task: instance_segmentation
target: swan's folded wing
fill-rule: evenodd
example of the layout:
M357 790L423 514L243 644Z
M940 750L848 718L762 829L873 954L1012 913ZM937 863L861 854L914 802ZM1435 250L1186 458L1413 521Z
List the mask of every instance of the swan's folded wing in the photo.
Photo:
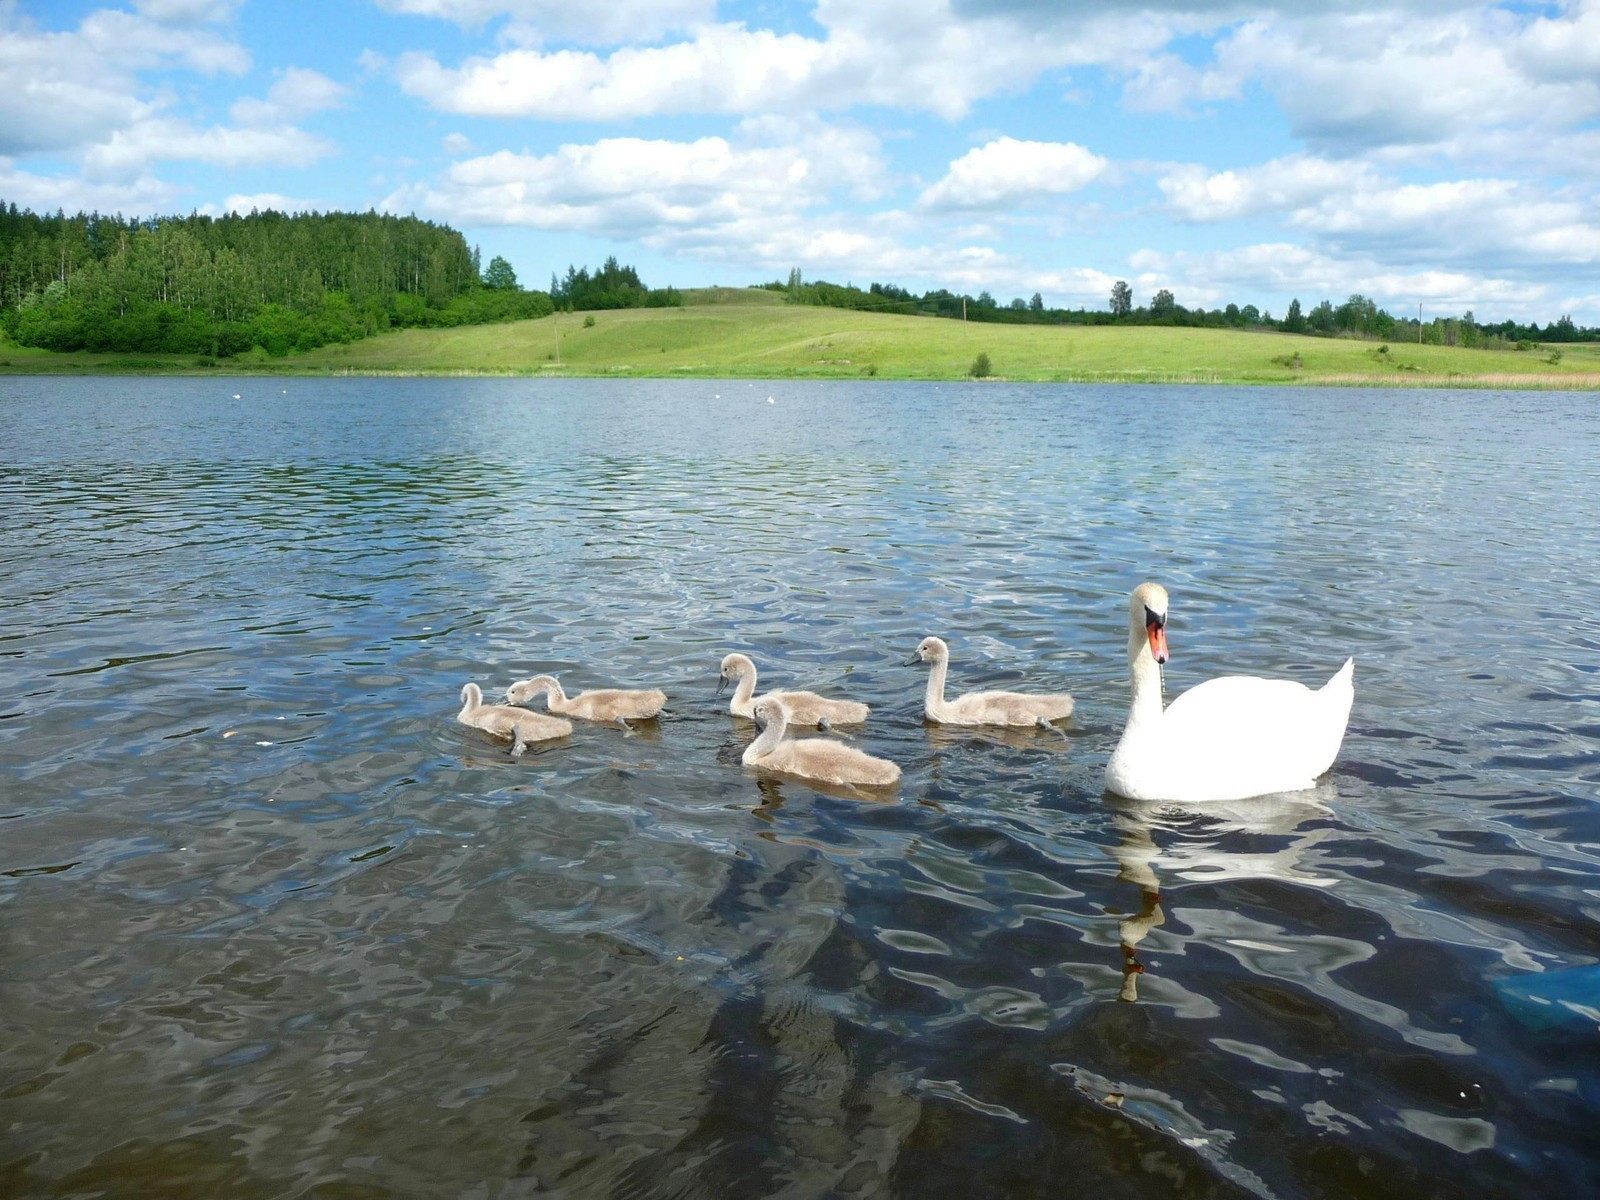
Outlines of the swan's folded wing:
M1208 739L1237 737L1241 731L1264 733L1281 728L1293 728L1304 719L1314 696L1310 689L1296 681L1246 676L1223 676L1203 682L1178 696L1167 706L1162 719L1163 728L1188 738Z

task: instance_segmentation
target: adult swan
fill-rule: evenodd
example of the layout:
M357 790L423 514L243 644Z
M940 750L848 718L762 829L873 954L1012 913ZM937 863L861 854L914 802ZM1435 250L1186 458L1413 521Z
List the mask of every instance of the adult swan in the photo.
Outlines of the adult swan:
M1134 800L1184 802L1221 801L1309 789L1331 766L1342 741L1354 696L1352 658L1321 688L1314 691L1299 682L1229 675L1204 682L1185 692L1162 710L1160 664L1167 662L1166 623L1169 599L1163 587L1147 582L1133 591L1130 604L1128 649L1133 697L1123 734L1106 768L1107 790Z

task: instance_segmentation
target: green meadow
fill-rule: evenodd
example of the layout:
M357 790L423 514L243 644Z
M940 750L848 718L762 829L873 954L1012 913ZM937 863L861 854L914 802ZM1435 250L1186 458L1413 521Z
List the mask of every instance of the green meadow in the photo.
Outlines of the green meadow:
M0 344L0 373L224 373L573 376L950 380L968 377L979 354L987 355L993 378L1010 381L1044 381L1600 388L1600 344L1540 346L1528 351L1492 351L1246 331L1142 326L1047 326L990 324L788 305L774 292L732 288L687 291L683 308L630 309L565 314L508 324L405 330L273 359L260 352L215 362L168 355L57 354Z

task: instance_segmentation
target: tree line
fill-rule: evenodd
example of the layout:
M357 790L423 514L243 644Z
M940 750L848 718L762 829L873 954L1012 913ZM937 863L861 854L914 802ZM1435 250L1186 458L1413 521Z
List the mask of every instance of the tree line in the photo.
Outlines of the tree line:
M1578 326L1566 315L1542 328L1535 322L1523 325L1516 322L1478 323L1470 311L1459 316L1437 317L1427 321L1391 315L1366 296L1355 294L1338 306L1325 299L1307 312L1295 298L1280 319L1252 304L1233 304L1211 310L1181 306L1170 289L1158 289L1146 305L1138 305L1126 280L1114 283L1104 310L1051 308L1039 293L1001 305L987 290L973 296L936 288L918 295L894 284L873 283L866 289L819 280L806 281L797 267L785 281L772 281L757 286L784 294L790 302L871 311L1007 324L1086 325L1126 324L1274 330L1318 336L1341 336L1496 349L1526 349L1539 342L1600 341L1600 329Z
M645 286L633 267L621 265L613 255L591 275L588 269L569 265L565 278L559 278L553 273L551 277L550 295L556 307L565 311L614 309L640 307L679 307L684 301L676 288L652 289Z
M130 218L93 213L40 215L0 202L0 328L18 344L62 351L168 352L227 358L258 347L273 355L354 340L390 327L473 324L546 315L554 306L544 293L524 291L493 270L480 274L479 253L455 230L413 217L336 212L289 215L273 211L245 215Z

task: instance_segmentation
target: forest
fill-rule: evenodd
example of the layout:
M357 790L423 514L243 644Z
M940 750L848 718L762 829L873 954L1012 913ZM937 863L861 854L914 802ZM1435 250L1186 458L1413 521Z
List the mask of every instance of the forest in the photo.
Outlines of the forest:
M258 347L273 356L361 338L388 328L477 324L544 316L554 309L549 295L519 288L508 264L498 257L481 273L478 252L454 229L411 217L334 212L288 215L272 211L216 217L198 215L135 219L97 214L43 216L0 202L0 328L17 344L61 351L169 352L227 359Z
M1135 305L1131 287L1124 280L1113 284L1105 310L1048 308L1039 293L1001 305L987 290L975 297L937 288L919 296L894 284L872 283L867 290L818 280L806 281L797 268L784 280L758 285L783 294L792 303L1006 324L1091 325L1116 324L1273 330L1317 336L1340 336L1488 349L1531 350L1535 344L1600 341L1600 328L1581 327L1565 315L1542 328L1536 323L1521 325L1516 322L1479 323L1471 312L1425 320L1391 315L1366 296L1353 294L1340 304L1324 299L1307 312L1295 298L1280 319L1249 304L1212 309L1183 307L1169 289L1159 289L1145 305Z

